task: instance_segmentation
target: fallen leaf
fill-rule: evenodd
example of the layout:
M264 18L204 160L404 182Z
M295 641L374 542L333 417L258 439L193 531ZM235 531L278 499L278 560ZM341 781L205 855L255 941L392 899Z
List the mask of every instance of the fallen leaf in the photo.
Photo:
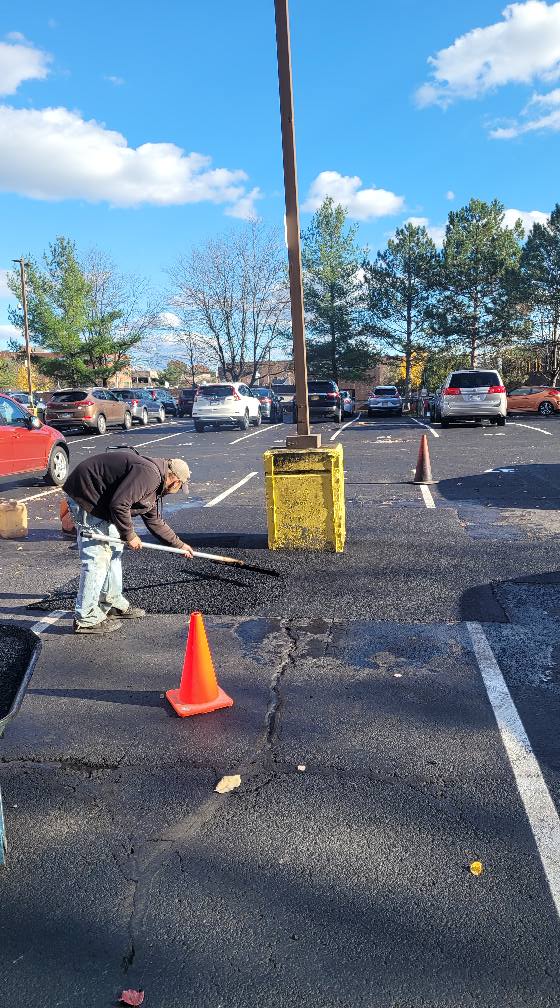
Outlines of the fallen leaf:
M144 1000L144 991L137 991L130 989L122 991L120 998L120 1002L130 1006L138 1006L143 1004Z
M473 861L470 865L470 871L472 875L477 876L481 875L483 871L483 865L481 861Z
M219 781L214 790L220 794L225 794L239 787L241 783L241 779L240 775L233 775L229 776L225 776Z
M297 766L298 771L303 772L306 770L306 765L302 764L301 764Z

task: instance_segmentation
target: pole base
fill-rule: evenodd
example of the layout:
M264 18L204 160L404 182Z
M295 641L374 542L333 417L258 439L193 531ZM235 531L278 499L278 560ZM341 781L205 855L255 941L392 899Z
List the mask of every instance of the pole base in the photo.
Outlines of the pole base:
M321 447L321 434L298 435L286 437L286 447L294 449L313 449Z
M438 481L431 479L433 480L414 480L414 479L409 482L414 485L436 485Z

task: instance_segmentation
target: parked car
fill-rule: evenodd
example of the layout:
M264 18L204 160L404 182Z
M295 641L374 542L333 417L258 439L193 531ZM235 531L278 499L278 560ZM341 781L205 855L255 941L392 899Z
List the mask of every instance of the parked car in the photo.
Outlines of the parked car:
M392 385L376 386L369 395L367 402L368 417L372 417L379 414L390 414L400 416L403 414L403 400L396 386Z
M47 482L59 486L65 482L69 466L69 450L65 439L60 432L45 424L28 410L7 395L0 394L0 476L11 476L29 472L42 471Z
M341 395L336 382L328 380L313 380L308 380L308 399L310 420L330 419L340 424L343 417L343 409ZM297 405L294 397L293 404L293 421L297 423Z
M125 388L111 390L115 396L126 404L131 414L133 421L143 425L147 425L150 418L154 419L161 423L164 423L166 417L164 405L158 398L154 399L150 393L145 389L140 387Z
M152 398L157 398L163 405L166 416L178 417L178 406L176 401L168 389L161 387L143 387L143 390L148 392Z
M192 416L192 412L194 400L197 391L197 387L195 386L191 388L184 388L179 391L178 402L178 413L179 417Z
M555 388L541 387L532 386L513 389L507 393L507 412L536 412L544 416L551 416L556 412L560 411L560 390Z
M56 391L47 404L45 418L47 423L59 429L81 427L94 431L99 434L104 434L108 426L120 426L129 431L132 426L132 415L125 401L120 400L111 390L104 388L82 388Z
M262 421L261 407L259 397L245 384L237 382L199 386L193 405L192 415L196 431L202 432L206 425L212 424L216 428L225 425L234 425L243 430L248 430L250 423L258 427Z
M283 405L273 388L261 387L252 387L251 391L257 394L260 402L262 419L266 419L271 424L277 423L283 421Z
M283 384L277 383L272 386L274 392L282 404L282 410L292 412L295 393L295 384Z
M353 398L350 392L346 390L341 390L340 392L343 410L343 414L346 416L353 416L355 412L355 403Z
M465 369L449 374L442 386L436 393L434 405L434 419L440 422L442 427L448 427L451 422L470 420L480 422L487 418L491 423L501 426L506 424L507 404L506 390L501 377L497 371L481 369Z
M44 420L46 405L46 398L43 397L42 393L36 392L32 393L32 398L30 397L28 392L20 391L11 391L7 393L14 400L27 408L31 411L35 408L40 419Z

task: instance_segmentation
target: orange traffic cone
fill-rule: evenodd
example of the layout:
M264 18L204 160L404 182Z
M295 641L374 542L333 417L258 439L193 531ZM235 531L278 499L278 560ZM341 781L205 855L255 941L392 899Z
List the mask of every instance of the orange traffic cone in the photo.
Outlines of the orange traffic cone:
M222 708L233 706L233 701L218 685L201 612L191 613L188 638L180 687L166 691L166 697L178 715L182 717L210 712Z
M428 438L424 433L421 437L415 474L412 482L419 484L432 484L435 482L432 477L430 458L429 453Z

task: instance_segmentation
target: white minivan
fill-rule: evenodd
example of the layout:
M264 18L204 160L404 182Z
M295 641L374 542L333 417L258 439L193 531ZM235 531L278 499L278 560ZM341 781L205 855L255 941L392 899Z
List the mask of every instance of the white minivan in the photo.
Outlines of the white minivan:
M194 399L192 417L197 432L202 432L207 424L217 428L224 425L233 425L238 427L242 430L248 430L250 423L258 427L262 421L260 400L256 392L243 383L235 382L226 382L219 384L203 385L199 386Z
M434 419L440 422L442 427L448 427L452 421L460 422L468 420L481 421L486 418L490 423L502 426L506 424L507 406L506 388L498 371L486 369L463 369L455 371L448 375L443 385L436 394L434 405Z

